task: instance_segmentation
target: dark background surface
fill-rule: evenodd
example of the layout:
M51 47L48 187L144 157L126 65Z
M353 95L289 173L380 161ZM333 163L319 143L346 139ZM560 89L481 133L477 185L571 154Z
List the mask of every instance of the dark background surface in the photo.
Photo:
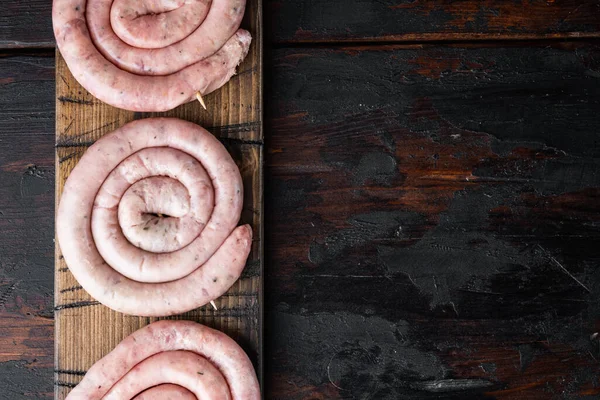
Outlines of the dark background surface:
M266 0L265 112L267 149L266 170L265 394L268 399L564 399L600 397L600 266L600 1L584 0L470 1ZM51 399L53 388L54 43L51 30L50 0L4 1L0 18L0 399Z

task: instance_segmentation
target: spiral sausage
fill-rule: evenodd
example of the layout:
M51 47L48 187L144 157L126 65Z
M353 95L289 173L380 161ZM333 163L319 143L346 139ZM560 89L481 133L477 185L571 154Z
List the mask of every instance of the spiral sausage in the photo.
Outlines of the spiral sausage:
M103 399L128 400L132 399L141 400L164 399L255 400L260 398L260 390L252 364L242 349L229 337L223 333L190 321L160 321L151 324L135 332L125 339L111 352L91 367L79 385L74 388L68 396L66 400L95 400Z
M74 77L93 95L103 101L116 107L134 111L166 111L195 98L196 93L207 94L224 85L235 72L236 67L247 55L251 40L251 33L238 28L244 13L246 0L53 0L53 25L58 47Z
M74 276L91 295L106 306L125 313L148 316L164 316L191 310L207 303L223 294L239 277L251 249L252 231L248 225L236 227L240 217L243 199L243 184L238 168L228 152L216 138L198 125L172 118L156 118L134 121L103 137L88 149L66 182L57 213L57 237L65 260Z

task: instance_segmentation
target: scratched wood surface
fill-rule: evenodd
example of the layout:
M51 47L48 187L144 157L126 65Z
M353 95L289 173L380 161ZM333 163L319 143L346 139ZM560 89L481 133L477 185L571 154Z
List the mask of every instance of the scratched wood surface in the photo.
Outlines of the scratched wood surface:
M600 47L594 43L554 43L523 42L505 44L350 46L331 48L276 49L271 56L272 71L264 85L277 106L269 109L267 123L266 272L267 391L272 399L562 399L599 397L600 196L600 135L598 129L600 102Z
M268 32L273 41L283 44L308 43L406 41L418 42L460 40L534 39L598 37L600 28L600 3L596 0L446 0L416 0L412 1L384 0L376 1L368 0L289 1L283 0L267 0L266 5L270 13Z
M396 0L321 0L265 0L265 7L268 39L275 43L286 44L349 41L426 41L567 38L598 37L600 26L600 3L596 0L433 0L400 1ZM0 15L0 47L11 48L36 47L54 47L54 39L52 35L50 2L46 0L5 0Z
M600 290L598 132L600 54L597 41L599 15L597 0L373 1L266 0L265 5L266 58L265 237L265 397L269 399L597 399L599 390L598 295ZM0 20L0 108L0 400L49 399L53 397L53 319L54 101L54 56L50 25L50 2L6 0Z
M55 88L53 51L40 54L32 52L16 54L0 50L0 389L0 399L52 399L53 341L53 303L54 171L54 94Z
M262 368L261 347L262 208L263 196L262 167L263 163L262 112L261 6L259 0L249 1L243 26L252 33L254 40L248 57L238 68L238 74L223 88L205 98L209 111L203 110L198 102L188 104L167 113L134 113L114 108L97 100L81 87L72 76L57 49L56 58L56 205L58 205L64 184L71 171L87 148L99 138L132 120L161 115L177 117L197 123L211 131L226 145L239 167L244 181L245 197L241 223L250 223L254 231L253 249L242 277L227 293L215 301L218 311L208 305L174 318L193 320L226 332L240 343L249 355L258 371ZM62 257L57 243L56 250L55 299L55 399L64 399L72 387L76 385L91 365L110 351L127 335L156 319L123 315L100 304L87 293L73 277Z

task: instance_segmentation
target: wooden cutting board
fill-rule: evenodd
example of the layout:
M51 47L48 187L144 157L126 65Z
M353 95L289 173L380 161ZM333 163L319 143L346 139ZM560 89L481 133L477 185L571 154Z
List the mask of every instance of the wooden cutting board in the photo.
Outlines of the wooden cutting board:
M155 116L171 116L194 122L208 129L224 143L240 167L245 186L245 202L240 223L250 223L254 231L253 249L242 277L225 295L215 301L218 311L209 305L172 318L193 320L223 331L235 339L248 352L262 383L262 285L263 263L263 134L262 111L262 0L249 0L242 27L252 32L253 40L248 57L238 68L238 74L221 89L205 97L207 112L196 101L166 113L135 113L114 108L99 101L82 88L72 76L58 50L56 54L56 205L58 206L65 181L85 150L99 138L132 120ZM55 262L55 399L62 400L96 361L109 352L126 336L158 318L128 316L111 310L95 301L79 284L70 273L57 244Z

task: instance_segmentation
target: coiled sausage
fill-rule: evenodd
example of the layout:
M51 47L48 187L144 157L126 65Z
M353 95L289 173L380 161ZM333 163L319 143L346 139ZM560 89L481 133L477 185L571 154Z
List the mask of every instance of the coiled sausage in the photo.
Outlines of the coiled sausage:
M196 94L208 94L225 84L235 72L236 66L246 57L251 41L250 32L238 29L245 10L245 0L145 0L140 2L129 0L53 0L53 25L58 47L74 77L94 96L113 106L134 111L165 111L196 98Z
M125 339L111 352L92 366L79 385L74 388L68 396L66 400L97 400L102 399L127 400L134 399L141 400L164 399L255 400L260 399L260 391L255 371L245 352L229 337L223 333L190 321L157 321L135 332Z
M212 134L195 124L172 118L151 118L132 122L103 137L88 149L67 180L57 212L57 236L64 259L74 276L93 297L110 308L129 314L149 316L162 316L188 311L208 303L228 290L240 275L251 249L252 231L248 225L237 227L243 203L243 183L237 166L225 148Z

